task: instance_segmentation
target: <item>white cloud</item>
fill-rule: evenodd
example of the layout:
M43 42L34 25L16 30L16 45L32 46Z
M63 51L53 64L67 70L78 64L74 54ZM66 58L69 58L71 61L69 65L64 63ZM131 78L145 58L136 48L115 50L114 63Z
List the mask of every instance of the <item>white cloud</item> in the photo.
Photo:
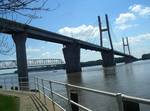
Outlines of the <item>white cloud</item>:
M137 19L139 18L137 17L149 16L150 14L150 7L147 7L139 4L136 4L129 6L128 10L129 8L128 12L124 13L122 13L117 17L115 21L116 29L124 30L130 28L137 26L137 24L133 24L133 22L131 25L131 22Z
M122 30L123 30L134 27L138 26L138 24L132 24L134 25L130 24L122 24L120 25L119 25L115 28Z
M141 44L141 42L143 42L147 40L150 40L150 33L143 33L145 34L141 34L134 36L132 36L128 37L129 41L130 46L131 45L134 45ZM120 42L115 42L114 45L116 48L120 48L118 47L122 46L122 41L118 41Z
M126 13L121 13L117 19L116 17L115 23L116 27L114 28L118 29L123 30L137 26L136 24L129 24L129 22L135 20L136 18L136 16L132 13L128 13L130 12Z
M72 37L77 38L75 39L86 40L92 39L98 36L99 32L99 31L98 27L97 27L90 25L83 25L85 24L81 25L77 27L65 27L58 30L58 33Z
M129 42L132 44L137 44L144 41L149 40L150 40L150 33L144 33L146 34L141 34L136 36L130 37L129 38Z
M134 55L138 57L139 57L143 54L145 53L149 53L149 49L148 46L149 48L148 44L144 44L147 43L150 41L150 33L143 33L145 34L141 34L134 36L129 37L129 42L131 50L132 55Z
M149 49L146 47L148 47L146 43L145 45L146 40L148 43L150 40L150 33L144 33L142 34L141 34L133 36L129 36L128 38L131 52L131 54L137 57L139 57L143 54L145 53L149 53ZM119 51L123 52L122 44L122 40L121 40L117 42L115 42L113 43L114 47L114 50L115 48L118 52ZM125 42L126 44L126 41Z
M81 56L80 54L81 60L79 61L83 62L96 60L101 59L101 54L99 52L88 50L81 49Z
M51 52L47 51L42 53L38 56L42 59L49 58L53 58L62 59L64 62L63 52L62 54L62 49L56 49L56 51L54 52L52 52L50 51Z
M142 7L142 6L138 4L135 4L131 6L130 5L129 10L131 10L133 12L137 13L141 11Z
M38 48L34 48L30 47L25 50L28 52L39 52L42 51Z
M41 54L41 58L50 58L51 54L50 56L50 52L45 52Z
M136 16L134 14L130 13L122 13L122 15L121 13L117 19L116 17L116 22L115 20L116 24L121 25L119 24L124 24L129 21L137 19L136 18Z
M142 5L138 4L135 4L131 6L130 5L129 9L131 12L139 14L141 16L150 15L150 7L146 7Z

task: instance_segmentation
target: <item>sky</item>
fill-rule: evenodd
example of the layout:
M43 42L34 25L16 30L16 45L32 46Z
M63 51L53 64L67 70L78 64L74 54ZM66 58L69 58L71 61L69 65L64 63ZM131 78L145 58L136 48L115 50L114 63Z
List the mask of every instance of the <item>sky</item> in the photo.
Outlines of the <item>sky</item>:
M57 9L49 12L45 11L38 12L38 15L42 17L41 19L36 19L31 22L30 25L61 34L78 39L86 41L99 45L99 33L97 16L100 16L102 19L102 26L105 27L105 14L108 14L110 24L110 28L114 49L123 52L122 43L122 37L128 37L132 56L141 57L142 54L146 53L150 53L149 45L150 39L150 0L48 0L48 1L45 7L52 9ZM26 45L27 57L28 59L32 59L39 58L37 59L46 58L55 58L64 59L62 50L63 46L60 44L30 39L27 39ZM101 59L101 53L93 51L81 49L81 61L85 61L96 60ZM16 59L16 55L15 53L12 55L0 55L0 60L12 59ZM104 47L110 47L107 33L104 33L103 37ZM7 40L12 42L11 37ZM21 19L20 22L24 22L24 19Z

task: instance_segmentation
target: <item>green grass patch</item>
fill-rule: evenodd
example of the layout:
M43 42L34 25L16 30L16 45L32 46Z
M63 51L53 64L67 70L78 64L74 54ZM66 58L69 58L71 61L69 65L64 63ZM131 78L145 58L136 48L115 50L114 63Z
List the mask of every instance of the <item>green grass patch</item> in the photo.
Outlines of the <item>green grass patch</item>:
M11 96L4 95L0 94L0 111L19 111L19 97Z

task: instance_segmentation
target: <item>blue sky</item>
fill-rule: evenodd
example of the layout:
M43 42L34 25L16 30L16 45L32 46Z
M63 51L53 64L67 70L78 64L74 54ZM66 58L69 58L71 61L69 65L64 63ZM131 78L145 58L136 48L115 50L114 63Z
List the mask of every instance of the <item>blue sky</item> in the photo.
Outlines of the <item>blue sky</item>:
M56 10L48 12L39 12L38 15L43 17L41 19L37 19L31 22L30 26L31 25L55 32L70 36L75 38L87 41L92 43L99 44L99 37L97 17L99 15L103 18L102 23L104 27L105 25L104 15L107 13L109 17L111 28L111 32L114 46L115 50L122 51L122 47L121 42L122 37L128 37L131 49L131 53L135 56L140 58L143 53L150 53L149 45L150 39L150 27L149 29L150 23L150 4L149 0L111 0L49 0L46 7L54 9L59 3L59 7ZM63 45L41 41L36 40L28 39L26 44L27 50L27 58L59 58L63 59L62 46ZM81 61L96 60L101 58L100 53L88 50L81 50ZM6 56L0 55L0 59L15 59L15 54L11 56ZM104 33L104 39L105 47L109 47L108 37ZM20 21L24 21L23 19Z

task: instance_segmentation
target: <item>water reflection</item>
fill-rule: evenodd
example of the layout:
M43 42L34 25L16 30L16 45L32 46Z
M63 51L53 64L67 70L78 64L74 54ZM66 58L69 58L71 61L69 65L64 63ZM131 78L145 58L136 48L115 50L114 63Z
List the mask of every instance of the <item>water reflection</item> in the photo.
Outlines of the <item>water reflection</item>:
M125 65L125 68L126 74L133 74L133 64L131 63L127 65Z
M107 68L103 68L104 77L115 76L116 74L116 67L111 67Z
M66 78L68 83L71 84L80 85L82 82L82 72L76 72L78 73L73 73L67 74L67 78Z

